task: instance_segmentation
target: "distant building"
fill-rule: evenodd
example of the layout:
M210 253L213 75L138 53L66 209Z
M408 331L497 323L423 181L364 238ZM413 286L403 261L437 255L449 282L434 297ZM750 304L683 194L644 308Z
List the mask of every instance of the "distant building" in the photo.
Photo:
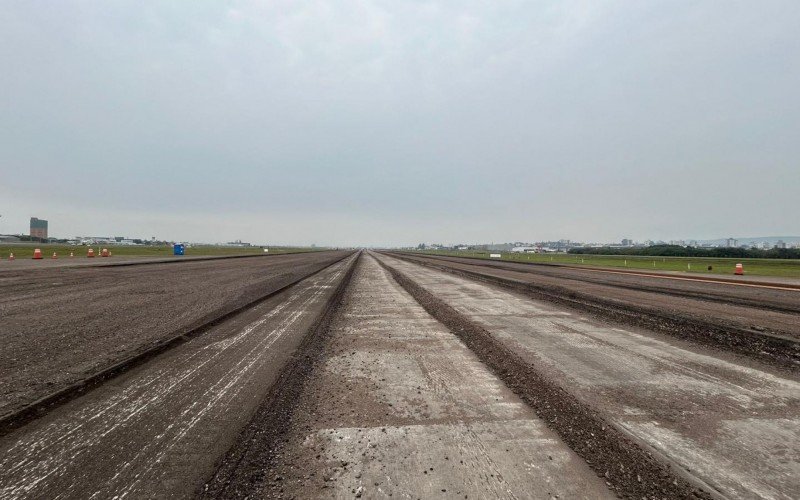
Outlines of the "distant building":
M626 247L633 246L633 241L630 239L622 239L621 241L621 245Z
M228 242L222 245L223 246L238 247L248 247L252 246L251 243L245 242L240 241L242 240L237 240L232 242ZM316 246L312 245L312 249Z
M787 244L782 240L778 240L776 243L775 248L781 249L785 249L787 248Z
M43 239L43 240L48 238L48 221L34 217L30 218L30 236L33 237Z
M727 247L730 248L734 248L738 246L738 242L736 239L732 238L728 238L726 244Z

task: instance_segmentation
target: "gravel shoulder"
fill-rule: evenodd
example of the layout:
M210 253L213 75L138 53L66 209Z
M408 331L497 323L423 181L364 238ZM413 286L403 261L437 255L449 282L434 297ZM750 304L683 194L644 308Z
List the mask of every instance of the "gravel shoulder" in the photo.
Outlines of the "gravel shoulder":
M740 359L646 330L614 327L576 312L480 282L386 256L379 257L479 329L482 333L544 378L571 395L619 429L664 455L669 461L729 498L796 498L800 490L800 432L800 383L796 376L756 363L741 363Z
M42 397L83 379L118 361L145 350L165 339L183 334L328 265L346 256L347 252L320 252L248 259L231 259L124 267L66 267L30 271L22 270L0 273L0 415L7 415Z

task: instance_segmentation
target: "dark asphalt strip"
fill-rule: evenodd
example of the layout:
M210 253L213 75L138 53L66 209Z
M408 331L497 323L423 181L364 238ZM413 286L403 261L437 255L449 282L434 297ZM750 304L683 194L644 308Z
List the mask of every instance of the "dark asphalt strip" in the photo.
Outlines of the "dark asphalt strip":
M420 265L426 266L460 276L509 288L538 300L543 300L592 314L602 319L655 331L713 348L729 351L793 372L800 372L800 342L791 337L745 329L691 317L673 312L662 311L598 297L550 285L539 285L462 270L456 270L445 265L412 259L406 255L391 253L394 257Z
M599 476L604 477L608 485L623 498L686 498L703 499L723 497L699 479L671 463L669 459L637 440L538 372L534 367L492 337L490 333L467 318L395 269L379 260L381 264L406 291L431 315L449 328L512 390L536 412Z
M348 254L315 271L300 277L286 285L254 299L234 309L221 314L188 331L161 341L147 349L124 359L90 376L53 393L43 397L16 411L3 415L0 419L0 438L31 421L40 418L53 409L66 403L117 377L135 367L139 366L158 355L201 335L215 326L236 316L250 308L290 289L300 282L317 274L352 255Z
M314 365L321 357L324 350L326 334L342 300L361 257L359 253L328 302L324 312L318 319L288 362L249 422L242 431L236 443L220 461L214 474L196 494L197 498L250 498L263 496L268 474L279 455L282 441L290 427L293 413L297 407L305 382L312 372Z

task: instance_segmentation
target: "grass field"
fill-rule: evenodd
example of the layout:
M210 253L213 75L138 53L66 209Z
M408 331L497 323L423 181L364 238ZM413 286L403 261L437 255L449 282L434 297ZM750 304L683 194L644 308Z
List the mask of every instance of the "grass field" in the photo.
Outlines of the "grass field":
M426 254L476 257L489 259L489 253L501 253L503 260L538 263L566 264L578 266L604 266L640 270L673 271L725 275L733 275L736 263L743 263L745 275L770 276L800 278L800 260L776 259L751 259L672 257L617 256L603 255L576 255L563 253L553 254L525 254L505 252L473 251L453 251L447 250L433 251L425 250ZM708 271L708 265L713 268Z
M54 251L59 258L69 258L70 252L74 254L75 258L86 257L88 246L80 246L49 244L0 244L0 259L7 260L12 251L16 259L32 259L34 249L38 248L42 250L44 258L51 258ZM98 256L101 248L107 248L111 251L112 257L169 257L173 255L173 250L171 246L122 246L96 245L92 247ZM238 247L206 246L198 246L186 247L185 256L222 256L229 255L264 254L263 249L259 247ZM268 247L271 254L313 251L318 249L295 247Z

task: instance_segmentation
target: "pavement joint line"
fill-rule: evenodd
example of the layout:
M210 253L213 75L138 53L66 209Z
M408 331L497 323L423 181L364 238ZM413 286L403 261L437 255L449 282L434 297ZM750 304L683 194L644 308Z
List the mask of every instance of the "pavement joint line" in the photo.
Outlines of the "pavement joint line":
M348 253L342 257L277 289L260 296L244 304L207 321L187 331L161 341L150 347L113 364L84 379L43 397L17 410L0 417L0 437L3 437L32 421L41 418L55 408L83 395L109 381L171 349L203 334L215 326L233 318L253 307L292 288L299 283L347 259L353 253ZM111 267L106 265L94 267ZM190 261L175 261L179 262L192 262ZM261 257L260 254L252 257ZM115 265L126 265L122 263Z

